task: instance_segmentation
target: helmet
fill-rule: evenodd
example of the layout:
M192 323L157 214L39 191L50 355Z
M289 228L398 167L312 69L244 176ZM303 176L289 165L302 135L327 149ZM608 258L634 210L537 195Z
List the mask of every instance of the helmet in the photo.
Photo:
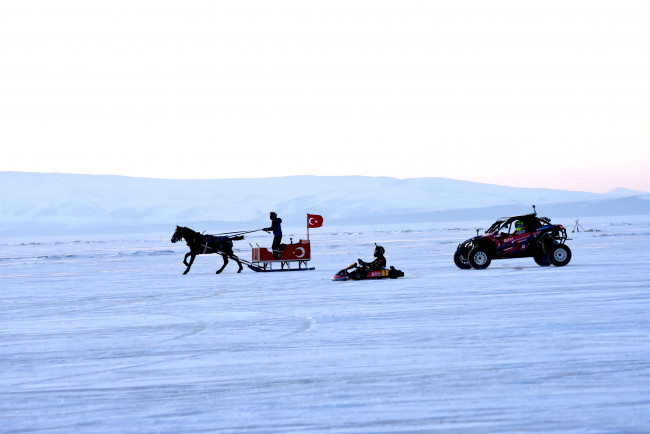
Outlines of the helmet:
M374 257L377 257L382 256L385 254L385 250L384 247L376 245L374 252Z
M277 216L276 212L270 212L270 218L272 219L277 218Z
M524 229L524 225L522 221L518 220L515 223L515 227L516 231L520 231Z

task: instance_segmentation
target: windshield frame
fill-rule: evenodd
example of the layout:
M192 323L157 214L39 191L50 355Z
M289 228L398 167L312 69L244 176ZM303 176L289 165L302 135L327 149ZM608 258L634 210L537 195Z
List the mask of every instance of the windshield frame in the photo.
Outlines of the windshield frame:
M501 218L496 220L485 232L486 235L488 235L496 233L506 224L509 218L507 217L503 217Z

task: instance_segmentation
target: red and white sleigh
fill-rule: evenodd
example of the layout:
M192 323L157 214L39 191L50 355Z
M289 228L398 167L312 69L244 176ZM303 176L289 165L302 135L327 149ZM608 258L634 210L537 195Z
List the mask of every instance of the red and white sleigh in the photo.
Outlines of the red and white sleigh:
M252 260L249 266L252 270L260 272L279 271L296 271L313 270L316 268L308 267L308 263L311 259L311 249L310 240L305 240L301 239L298 243L282 244L280 252L277 258L272 254L274 253L267 248L263 247L252 247Z
M279 254L276 258L272 251L265 247L255 246L251 245L252 251L252 256L251 263L246 265L252 270L258 272L301 271L314 270L314 267L309 267L308 263L311 259L311 246L309 238L309 228L321 227L322 223L322 216L307 214L307 239L300 239L297 243L293 243L292 238L290 244L281 244Z

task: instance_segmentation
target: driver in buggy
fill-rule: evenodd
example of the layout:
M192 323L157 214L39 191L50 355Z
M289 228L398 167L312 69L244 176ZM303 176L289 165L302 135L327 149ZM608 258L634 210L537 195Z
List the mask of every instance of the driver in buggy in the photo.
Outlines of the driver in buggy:
M387 263L385 256L384 258L385 251L384 247L375 244L374 255L375 259L370 262L366 262L361 259L358 259L358 268L362 268L371 271L380 270L385 268Z
M525 233L526 231L524 224L521 220L517 220L514 225L515 230L514 233L515 235L519 235Z

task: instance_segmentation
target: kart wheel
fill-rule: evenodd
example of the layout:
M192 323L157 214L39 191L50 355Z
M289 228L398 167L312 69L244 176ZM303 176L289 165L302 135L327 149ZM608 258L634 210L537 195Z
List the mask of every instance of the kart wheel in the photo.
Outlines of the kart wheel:
M535 254L534 257L535 262L540 266L550 266L551 264L549 257L549 255L540 251Z
M454 255L454 262L457 267L461 269L469 269L472 267L467 259L461 258L460 252L456 251Z
M571 251L567 245L563 244L556 244L551 247L549 254L549 259L552 264L556 266L565 266L570 262L571 258Z
M488 267L491 262L491 258L483 248L477 247L470 251L468 258L469 264L475 269L484 269Z
M356 280L360 280L366 277L365 276L365 275L359 271L355 271L352 275L352 279Z

